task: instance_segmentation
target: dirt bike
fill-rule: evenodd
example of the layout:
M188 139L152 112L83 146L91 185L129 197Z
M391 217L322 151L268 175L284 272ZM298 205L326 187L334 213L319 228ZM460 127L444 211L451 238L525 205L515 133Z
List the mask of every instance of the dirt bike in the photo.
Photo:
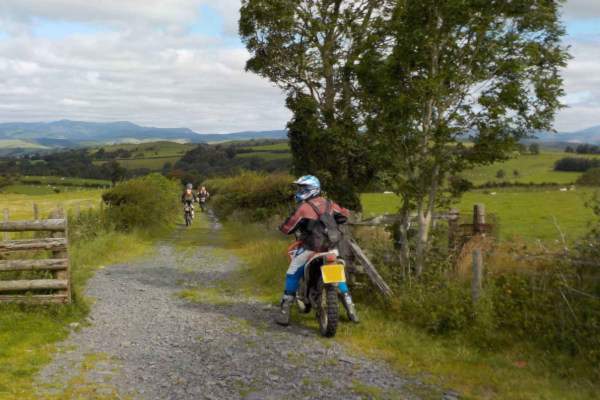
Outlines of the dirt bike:
M304 275L300 281L296 297L296 302L301 313L309 313L313 308L319 323L320 333L326 337L332 337L336 335L338 324L339 312L338 293L338 284L345 281L345 261L339 257L339 251L336 249L325 252L315 253L306 264L304 271ZM288 256L291 258L300 241L288 249Z
M206 198L199 197L199 203L201 210L201 212L205 212L204 211L207 206L206 205Z
M192 209L190 204L185 204L184 209L184 216L185 226L190 226L192 223Z

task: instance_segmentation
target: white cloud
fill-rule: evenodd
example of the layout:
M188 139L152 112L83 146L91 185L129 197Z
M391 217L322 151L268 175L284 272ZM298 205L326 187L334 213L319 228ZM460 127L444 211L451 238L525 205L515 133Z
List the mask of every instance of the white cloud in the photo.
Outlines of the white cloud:
M565 19L569 20L578 19L585 19L600 18L600 6L597 0L567 0L562 7L562 13Z
M129 120L136 123L162 127L185 126L203 133L283 128L290 116L284 105L284 95L267 81L253 74L243 72L248 53L242 48L231 48L236 33L240 0L104 0L88 1L66 0L0 0L0 30L9 33L0 39L0 121L46 121L64 118L97 121ZM572 131L594 125L600 125L600 37L579 35L569 40L574 58L564 72L567 109L558 113L555 128L560 131ZM562 10L568 24L584 19L600 18L599 0L568 0ZM221 18L222 30L205 36L189 30L202 19L201 11L206 7L213 7ZM46 37L34 29L42 21L74 23L74 31ZM86 24L93 24L89 32L81 28Z
M570 40L572 58L569 62L567 68L563 71L564 85L567 96L562 101L569 108L559 111L554 128L560 132L572 132L592 126L600 125L600 42L582 42Z
M232 48L226 36L190 34L188 29L198 19L202 4L217 7L223 19L224 35L236 33L239 1L159 0L107 0L92 2L57 0L36 1L32 0L0 1L0 20L11 37L0 41L0 90L0 121L45 121L65 118L94 121L127 120L144 125L163 127L185 126L202 133L247 130L282 129L290 116L284 105L284 97L280 91L262 78L243 70L248 55L244 48ZM90 33L83 32L64 35L57 38L37 37L31 27L38 18L63 20L98 24L112 28Z

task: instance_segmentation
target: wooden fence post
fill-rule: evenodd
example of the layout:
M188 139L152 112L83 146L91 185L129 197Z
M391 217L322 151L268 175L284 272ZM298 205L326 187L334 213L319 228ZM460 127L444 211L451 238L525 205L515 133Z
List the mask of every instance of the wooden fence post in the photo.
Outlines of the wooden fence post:
M483 229L482 228L485 223L485 205L481 203L474 204L473 227L473 235L481 234Z
M38 208L37 204L34 204L33 207L34 220L37 220L38 218Z
M50 237L57 238L68 238L68 221L64 212L59 209L59 211L52 211L49 218L54 219L65 218L65 224L67 224L64 232L52 232ZM67 267L65 270L53 271L53 275L54 279L65 280L70 281L70 262L67 261ZM68 261L69 256L67 251L52 251L53 259L67 259ZM71 285L69 284L66 290L61 290L57 291L57 294L65 295L67 298L67 302L71 302Z
M483 269L482 254L480 250L474 250L472 254L473 254L473 271L472 292L472 296L473 302L478 302L482 288L482 271Z
M459 219L460 219L460 211L456 208L450 208L448 215L448 248L451 249L455 246L455 237Z
M9 210L10 209L6 208L4 210L4 221L9 221ZM8 232L4 232L4 241L8 241L9 239L9 234Z

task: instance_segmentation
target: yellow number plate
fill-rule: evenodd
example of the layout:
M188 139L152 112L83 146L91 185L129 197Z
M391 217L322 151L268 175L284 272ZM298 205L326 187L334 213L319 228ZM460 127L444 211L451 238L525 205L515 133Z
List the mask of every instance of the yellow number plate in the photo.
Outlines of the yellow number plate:
M338 283L346 281L343 265L326 265L321 267L322 274L324 283Z

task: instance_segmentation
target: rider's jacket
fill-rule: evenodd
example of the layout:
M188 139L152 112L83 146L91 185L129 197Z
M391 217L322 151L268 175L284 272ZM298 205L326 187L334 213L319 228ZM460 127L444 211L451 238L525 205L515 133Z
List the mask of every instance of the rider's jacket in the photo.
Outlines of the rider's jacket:
M195 197L193 193L187 193L187 191L184 191L182 195L181 202L184 203L190 203L194 201L195 199Z
M303 242L303 247L309 250L313 250L310 245L313 241L309 239L318 218L317 214L308 202L310 202L316 206L320 212L324 213L326 208L326 199L320 196L300 203L298 205L292 213L278 229L287 234L291 234L299 230L300 234L300 238ZM349 216L348 210L340 206L331 200L330 211L333 212L333 217L338 224L343 224L348 220Z
M209 193L206 191L200 191L197 193L197 197L203 199L205 199L209 197Z

